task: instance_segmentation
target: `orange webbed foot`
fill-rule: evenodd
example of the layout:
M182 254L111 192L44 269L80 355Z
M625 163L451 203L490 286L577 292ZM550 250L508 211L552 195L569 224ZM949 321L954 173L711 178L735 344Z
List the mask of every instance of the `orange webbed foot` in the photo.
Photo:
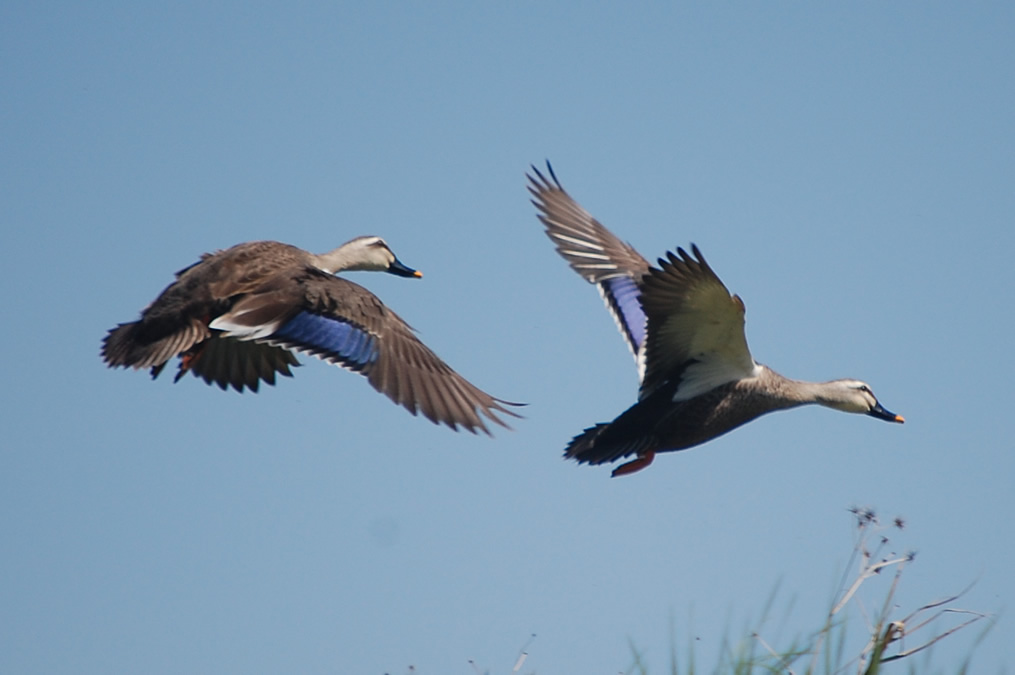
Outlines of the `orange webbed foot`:
M618 467L612 472L611 477L616 477L631 474L641 470L650 465L653 461L656 453L650 451L638 456L639 457Z

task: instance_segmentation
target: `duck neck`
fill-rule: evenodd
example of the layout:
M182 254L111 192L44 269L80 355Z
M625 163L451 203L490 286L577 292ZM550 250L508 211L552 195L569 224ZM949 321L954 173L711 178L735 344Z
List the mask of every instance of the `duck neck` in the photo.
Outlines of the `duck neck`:
M325 272L333 274L345 270L354 269L354 263L350 255L351 251L347 245L343 245L326 253L320 254L310 254L311 264L315 267Z
M797 380L788 378L764 366L769 390L775 392L776 397L783 403L783 407L787 408L810 404L828 405L827 388L828 383Z

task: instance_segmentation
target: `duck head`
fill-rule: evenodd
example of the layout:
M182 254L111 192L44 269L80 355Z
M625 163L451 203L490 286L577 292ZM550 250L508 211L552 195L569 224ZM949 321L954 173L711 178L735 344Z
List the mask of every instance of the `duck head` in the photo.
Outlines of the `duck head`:
M892 422L903 423L905 418L885 409L879 402L873 393L869 385L859 380L844 379L828 382L823 385L823 391L819 403L846 412L866 414L876 418Z

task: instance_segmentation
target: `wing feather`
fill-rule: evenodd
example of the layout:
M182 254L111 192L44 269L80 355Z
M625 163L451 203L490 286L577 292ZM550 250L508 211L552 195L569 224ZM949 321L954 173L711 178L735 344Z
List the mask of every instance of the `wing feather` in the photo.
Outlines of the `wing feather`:
M621 241L574 200L562 187L554 174L551 166L547 163L548 177L534 167L528 176L530 192L547 235L555 245L558 252L576 272L589 282L597 285L601 295L621 334L638 363L642 362L641 353L644 348L646 318L639 299L641 278L648 272L650 265L633 247Z
M266 336L259 331L253 339L273 345L307 353L366 376L373 387L414 414L421 414L433 422L456 429L460 426L473 432L489 432L481 414L494 423L507 427L498 414L518 416L504 406L512 404L485 393L456 372L420 341L411 328L368 290L350 281L323 273L309 272L295 285L301 294L298 300L289 297L287 303L298 311Z
M758 370L748 348L744 332L745 308L739 297L732 295L707 263L697 247L693 245L691 255L681 248L659 260L659 268L653 268L643 281L642 303L648 318L648 337L646 351L646 371L640 395L642 399L677 374L680 379L673 400L686 400L722 384L755 375Z

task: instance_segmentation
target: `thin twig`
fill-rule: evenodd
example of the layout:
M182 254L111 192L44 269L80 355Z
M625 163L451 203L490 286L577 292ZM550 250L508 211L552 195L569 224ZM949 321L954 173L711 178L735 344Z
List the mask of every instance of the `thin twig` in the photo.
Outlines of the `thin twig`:
M949 635L981 619L989 617L988 615L966 610L955 610L967 613L975 614L976 616L936 636L921 646L907 650L891 656L883 658L881 662L888 662L907 657L929 647Z
M903 563L908 561L910 557L902 557L894 559L882 561L866 567L861 573L830 613L832 615L837 614L844 607L866 579L876 575L880 570L886 567Z

